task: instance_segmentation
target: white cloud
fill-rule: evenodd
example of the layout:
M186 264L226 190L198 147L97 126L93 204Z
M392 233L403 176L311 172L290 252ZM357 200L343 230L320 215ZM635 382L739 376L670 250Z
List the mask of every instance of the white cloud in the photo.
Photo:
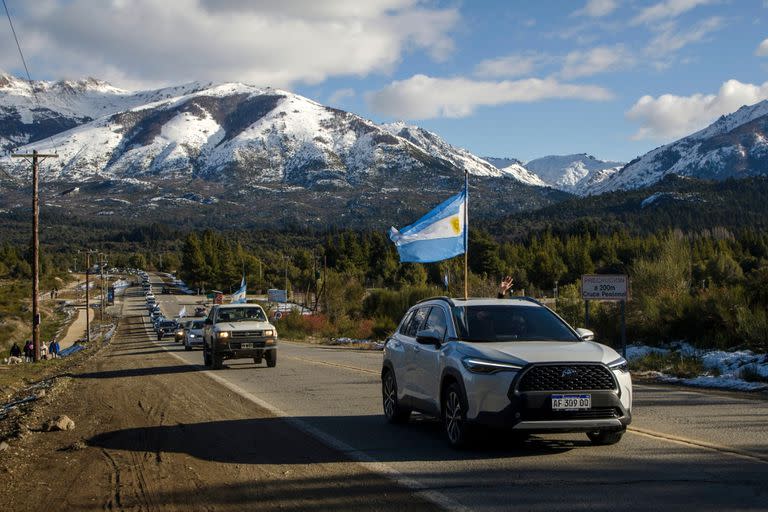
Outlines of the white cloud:
M711 17L700 22L690 29L685 31L678 31L677 25L673 22L662 24L658 30L658 35L651 40L645 50L646 54L653 58L661 58L690 44L700 42L710 34L723 26L723 19L719 17Z
M367 99L370 106L374 111L391 117L405 119L425 119L441 117L465 117L473 113L477 107L514 103L527 103L550 99L580 99L592 101L603 101L613 98L609 90L596 86L560 83L556 80L531 78L517 81L477 81L460 77L454 78L435 78L423 75L415 75L406 80L394 82L380 91L369 93Z
M612 47L597 47L587 51L575 51L568 54L565 58L564 64L560 74L564 78L569 79L578 77L589 76L600 73L614 70L623 69L632 65L634 60L629 51L622 45L617 45Z
M662 95L657 98L647 95L640 98L625 115L629 120L638 122L641 126L632 138L636 140L649 139L667 141L688 135L709 125L722 115L734 112L743 105L750 105L768 99L768 81L761 85L747 84L732 79L724 82L717 94L695 94L690 96Z
M603 17L612 13L618 6L616 0L588 0L584 7L573 14L578 15L582 15L592 17Z
M433 3L420 0L332 0L320 2L297 0L265 0L257 2L242 0L134 0L130 1L70 0L47 0L25 4L14 20L25 44L25 54L36 70L45 69L48 75L69 74L103 77L109 72L115 77L124 76L135 82L156 83L176 83L187 80L243 81L263 85L287 87L295 83L318 83L332 76L359 76L391 72L408 51L424 51L435 59L445 59L454 48L449 34L459 22L458 9L433 7ZM11 48L0 47L0 67L17 67Z
M354 97L356 93L353 88L343 88L335 91L329 96L328 100L328 104L332 106L340 104L344 99Z
M768 38L764 40L763 40L758 47L755 52L755 55L762 57L768 56Z
M543 55L532 54L528 55L512 55L491 59L481 61L476 67L474 72L475 76L492 78L505 77L516 77L531 74L537 67L548 58Z
M642 10L640 14L631 20L631 25L646 24L653 23L674 18L701 5L709 4L713 0L665 0Z

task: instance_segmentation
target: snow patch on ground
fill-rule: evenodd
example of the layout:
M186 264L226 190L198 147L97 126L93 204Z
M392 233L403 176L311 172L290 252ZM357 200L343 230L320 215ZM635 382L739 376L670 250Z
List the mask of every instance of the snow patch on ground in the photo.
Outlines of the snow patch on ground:
M768 390L768 383L747 381L742 378L742 371L746 368L755 372L764 378L768 378L768 354L756 354L749 350L739 351L729 351L698 349L687 343L681 342L676 342L667 347L653 347L642 345L631 345L627 347L627 359L630 363L634 360L638 360L650 354L656 354L667 355L671 353L678 354L682 357L699 357L708 373L692 378L680 378L656 372L650 372L662 382L678 383L691 386L746 391Z

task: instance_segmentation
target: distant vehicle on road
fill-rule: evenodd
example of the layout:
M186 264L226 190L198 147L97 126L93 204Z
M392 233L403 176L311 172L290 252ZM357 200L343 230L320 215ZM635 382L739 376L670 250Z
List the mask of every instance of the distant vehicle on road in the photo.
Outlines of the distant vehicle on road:
M410 308L401 321L397 330L386 342L381 375L384 414L390 423L406 422L413 410L441 418L445 434L450 444L457 447L466 445L473 425L493 425L523 435L538 432L585 432L594 445L607 445L619 442L631 420L632 396L633 390L627 362L612 349L594 342L594 333L585 329L574 329L552 311L533 299L480 299L460 300L443 297L423 301Z
M203 334L204 320L188 320L184 325L184 346L185 350L189 351L196 346L203 346Z
M215 369L221 369L224 359L252 358L256 364L260 364L262 359L266 359L267 367L275 367L277 360L277 332L274 326L268 321L263 309L257 304L224 304L214 305L204 322L203 335L203 352L204 364Z
M158 323L156 327L157 337L158 341L162 340L166 336L174 336L179 326L177 322L172 320L165 320Z

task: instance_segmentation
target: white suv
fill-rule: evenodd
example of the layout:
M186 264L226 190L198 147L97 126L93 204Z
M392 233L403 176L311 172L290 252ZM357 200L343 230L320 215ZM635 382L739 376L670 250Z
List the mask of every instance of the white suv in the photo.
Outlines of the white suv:
M522 434L553 432L585 432L593 444L613 444L619 441L631 420L632 384L626 361L613 349L592 341L594 334L586 329L574 329L547 307L530 298L461 300L441 297L419 302L406 313L396 331L386 342L381 376L384 414L391 423L407 422L412 410L440 417L449 443L457 447L467 443L469 429L473 424L503 427Z

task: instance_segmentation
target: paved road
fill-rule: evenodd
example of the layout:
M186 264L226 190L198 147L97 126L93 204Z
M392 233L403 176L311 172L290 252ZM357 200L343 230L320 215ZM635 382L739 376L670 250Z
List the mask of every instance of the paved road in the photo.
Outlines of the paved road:
M288 423L311 433L358 460L404 484L424 490L423 494L449 508L479 510L715 510L768 510L768 401L761 397L705 392L655 385L637 385L633 426L618 446L592 447L583 434L542 435L518 445L501 433L489 433L475 448L458 452L445 445L437 421L417 415L407 426L386 425L381 414L379 374L382 353L310 346L281 340L277 369L269 369L246 360L228 361L220 372L203 371L201 351L186 352L172 342L161 342L162 346L192 366L287 418ZM167 314L177 313L181 303L192 304L196 299L178 296L157 296Z

